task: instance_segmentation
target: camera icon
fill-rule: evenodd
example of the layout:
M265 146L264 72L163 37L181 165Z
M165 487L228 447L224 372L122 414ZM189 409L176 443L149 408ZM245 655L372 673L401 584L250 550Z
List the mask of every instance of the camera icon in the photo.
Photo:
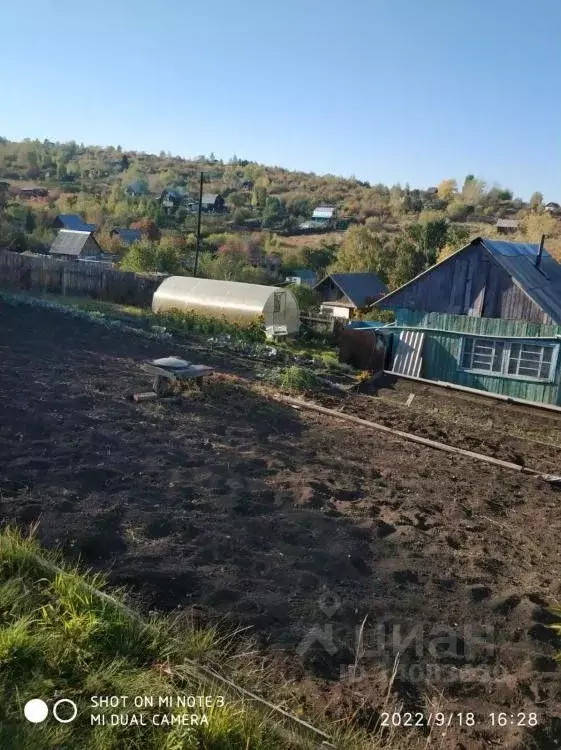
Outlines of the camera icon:
M56 701L53 705L52 710L52 714L56 721L63 724L70 723L75 720L78 712L77 706L75 702L67 698L63 698ZM24 707L24 715L27 720L32 723L39 724L46 720L49 710L47 703L42 699L37 698L27 701ZM66 707L61 711L62 706L69 706L69 711Z

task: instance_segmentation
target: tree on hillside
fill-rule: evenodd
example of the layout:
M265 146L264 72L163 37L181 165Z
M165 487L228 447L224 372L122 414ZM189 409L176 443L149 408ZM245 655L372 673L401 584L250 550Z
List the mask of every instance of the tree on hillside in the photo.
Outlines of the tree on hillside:
M435 262L439 250L447 243L448 235L448 222L444 219L434 219L417 223L410 226L408 230L408 234L411 240L416 244L418 251L422 254L425 259L425 266L427 268Z
M438 196L443 200L447 201L451 200L453 196L457 193L457 183L455 179L447 179L442 181L438 186Z
M144 237L151 241L158 241L161 236L160 230L152 219L144 218L131 224L129 228L135 229L139 229Z
M323 242L320 247L303 246L302 251L302 258L304 266L318 272L325 271L330 264L334 262L340 247L338 244L330 244Z
M251 204L254 207L261 210L264 208L267 200L267 188L262 185L255 184L252 191Z
M372 271L377 273L386 281L389 262L387 250L382 238L363 225L354 225L347 230L334 263L330 270L344 272L363 272Z
M388 271L388 283L391 289L395 289L413 278L424 270L425 262L425 257L416 244L405 236L403 234L394 240L391 265Z
M543 203L543 194L537 191L532 194L529 203L530 209L537 210L542 207Z
M523 219L523 229L524 235L527 241L535 243L540 241L543 234L547 237L554 237L560 235L560 229L559 222L552 216L547 213L537 214L539 213L530 213Z
M461 221L465 221L473 211L474 207L472 204L469 204L462 201L454 201L449 203L446 209L446 214L450 220L456 222Z
M156 245L147 239L142 239L131 246L121 262L120 266L121 270L137 272L137 273L150 272L157 272Z
M485 185L484 181L476 179L473 175L468 175L465 180L461 193L462 202L470 206L475 206L479 204L483 196L485 189Z
M263 213L263 227L270 228L280 225L287 217L286 205L276 197L270 196L272 197L267 198Z
M237 191L230 194L227 199L227 204L235 208L239 208L247 204L247 196L245 193Z

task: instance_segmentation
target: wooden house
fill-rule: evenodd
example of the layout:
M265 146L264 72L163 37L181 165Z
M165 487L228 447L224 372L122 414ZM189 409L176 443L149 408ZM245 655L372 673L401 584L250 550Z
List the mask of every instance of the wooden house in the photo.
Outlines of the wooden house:
M219 213L224 210L224 198L219 194L212 194L208 193L202 195L202 200L201 202L202 210L206 212L214 212Z
M49 253L51 257L71 260L88 258L97 259L101 259L104 255L103 251L90 231L73 230L61 229L53 242Z
M549 202L544 207L545 211L552 215L557 216L561 216L561 205L556 202Z
M485 317L541 323L561 323L561 265L544 249L540 256L538 245L477 238L466 246L379 300L377 305L390 309L403 308L426 312L448 313L473 317Z
M70 230L94 232L96 228L95 224L87 224L80 215L74 214L60 214L55 219L53 223L53 227L59 229L66 229Z
M519 224L518 220L499 218L495 225L498 233L503 234L514 233L518 230Z
M338 318L349 319L355 315L357 310L366 307L385 294L387 288L376 273L369 272L361 273L334 273L325 277L313 287L322 297L321 311L329 313Z
M175 188L165 188L160 195L160 202L167 210L175 210L185 201L185 194L182 190Z
M119 228L118 227L111 229L110 236L114 236L118 238L122 245L129 246L136 242L140 241L142 238L142 233L140 229Z
M337 212L335 207L331 206L319 206L314 209L311 222L313 226L324 228L335 228L337 217Z
M379 300L376 306L394 311L395 323L383 330L391 339L391 369L398 374L447 382L527 400L556 404L561 403L559 348L561 340L561 267L543 246L477 238L463 248Z

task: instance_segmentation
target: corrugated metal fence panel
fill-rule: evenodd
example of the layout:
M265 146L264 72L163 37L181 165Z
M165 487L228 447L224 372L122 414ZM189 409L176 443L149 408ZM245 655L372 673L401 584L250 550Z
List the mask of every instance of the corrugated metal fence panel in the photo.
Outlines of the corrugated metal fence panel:
M425 337L424 332L412 331L409 330L400 332L399 340L393 357L392 372L418 377L420 376L423 357L423 345Z

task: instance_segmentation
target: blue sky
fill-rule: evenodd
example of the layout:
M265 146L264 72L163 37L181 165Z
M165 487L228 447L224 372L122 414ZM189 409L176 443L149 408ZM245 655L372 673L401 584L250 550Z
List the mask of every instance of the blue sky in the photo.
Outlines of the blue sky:
M409 182L412 187L426 187L452 176L460 181L469 173L510 188L526 199L538 189L550 200L561 200L561 101L558 90L561 73L561 2L557 0L343 0L213 0L204 3L191 0L93 0L89 2L31 0L1 4L2 62L0 69L0 135L13 139L32 138L66 140L155 152L162 150L186 157L211 153L226 160L233 156L299 170L343 175L388 184Z

